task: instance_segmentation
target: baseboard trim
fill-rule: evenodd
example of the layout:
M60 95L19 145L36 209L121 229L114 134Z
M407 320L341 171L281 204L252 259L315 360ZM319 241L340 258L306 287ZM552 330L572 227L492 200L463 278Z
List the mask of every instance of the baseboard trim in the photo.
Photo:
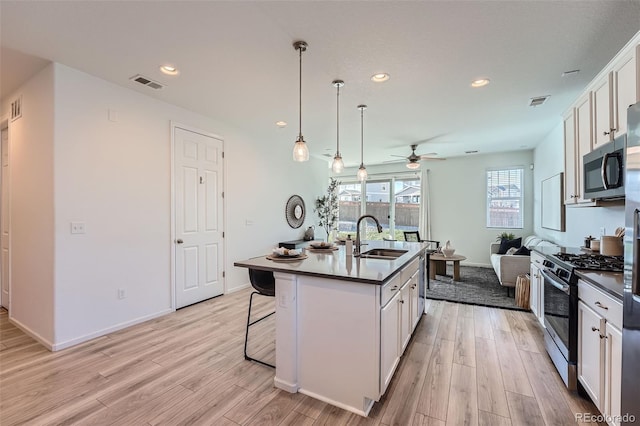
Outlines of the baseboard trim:
M139 324L176 311L173 309L169 308L164 310L128 321L120 323L116 325L102 329L98 331L79 337L62 342L54 344L48 349L55 352L90 340L138 324Z
M283 380L276 377L274 379L274 386L277 388L281 389L290 393L294 393L298 392L299 389L297 385Z
M53 347L55 346L54 344L29 328L14 317L9 314L9 321L23 332L31 337L37 341L50 351L54 351Z
M245 289L250 287L251 285L250 283L246 283L240 286L231 288L226 290L225 294L231 294Z
M363 398L364 405L363 409L359 409L324 396L313 392L308 391L302 388L300 388L298 392L304 394L313 398L335 406L337 407L364 417L367 417L375 401L371 400L367 398Z

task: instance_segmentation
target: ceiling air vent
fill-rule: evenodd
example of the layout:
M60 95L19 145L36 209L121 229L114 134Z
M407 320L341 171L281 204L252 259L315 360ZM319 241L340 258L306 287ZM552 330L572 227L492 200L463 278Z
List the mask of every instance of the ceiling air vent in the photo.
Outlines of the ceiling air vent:
M11 111L10 120L13 121L21 117L22 116L22 112L21 103L22 98L21 96L11 102Z
M546 102L546 100L551 96L549 95L544 95L546 96L541 96L532 98L531 97L529 106L534 107L541 105Z
M161 89L165 86L160 83L138 74L130 78L130 80L134 81L141 84L149 87L153 89Z

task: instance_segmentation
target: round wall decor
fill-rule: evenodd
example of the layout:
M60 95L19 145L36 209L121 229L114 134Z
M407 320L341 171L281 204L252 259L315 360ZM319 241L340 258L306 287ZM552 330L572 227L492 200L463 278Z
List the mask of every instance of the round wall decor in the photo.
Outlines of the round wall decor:
M305 205L303 199L298 195L292 195L288 200L285 207L285 215L287 222L289 226L295 229L300 227L304 223L305 215Z

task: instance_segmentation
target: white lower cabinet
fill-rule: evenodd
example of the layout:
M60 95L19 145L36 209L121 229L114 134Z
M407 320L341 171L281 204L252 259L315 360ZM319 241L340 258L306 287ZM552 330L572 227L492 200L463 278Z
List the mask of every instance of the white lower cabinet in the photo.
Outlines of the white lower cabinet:
M531 253L530 280L530 308L533 313L541 324L544 325L544 281L540 271L543 265L543 257L535 251Z
M418 271L416 263L405 269L402 274L382 289L383 301L388 300L381 308L380 314L381 328L381 347L380 382L381 394L384 393L394 373L399 361L411 338L414 329L422 314L418 310ZM393 296L389 298L389 292L393 292ZM403 281L402 286L398 283Z
M622 353L622 334L620 330L622 323L622 303L605 294L581 279L578 284L579 288L578 321L578 378L600 412L605 415L611 425L619 425L618 419L621 413L621 375Z
M603 349L601 343L600 331L602 318L584 303L579 300L578 311L579 336L578 343L578 378L596 406L601 409L602 405L603 377Z
M622 352L622 332L617 328L609 323L606 323L606 330L605 375L605 407L604 411L610 415L614 420L612 424L617 426L621 423L615 420L620 419L621 411L621 374Z
M386 390L395 370L400 358L399 344L400 334L399 326L400 320L400 292L397 292L393 298L381 309L381 372L380 376L382 393Z

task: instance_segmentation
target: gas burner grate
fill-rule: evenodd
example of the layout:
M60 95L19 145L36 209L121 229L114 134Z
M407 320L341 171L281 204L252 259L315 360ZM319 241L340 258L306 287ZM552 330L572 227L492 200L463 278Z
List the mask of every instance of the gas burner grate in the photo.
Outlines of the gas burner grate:
M574 268L581 269L595 270L613 272L622 272L624 269L624 260L622 256L606 256L599 254L586 254L588 253L581 254L557 253L555 256L562 261L572 265Z

